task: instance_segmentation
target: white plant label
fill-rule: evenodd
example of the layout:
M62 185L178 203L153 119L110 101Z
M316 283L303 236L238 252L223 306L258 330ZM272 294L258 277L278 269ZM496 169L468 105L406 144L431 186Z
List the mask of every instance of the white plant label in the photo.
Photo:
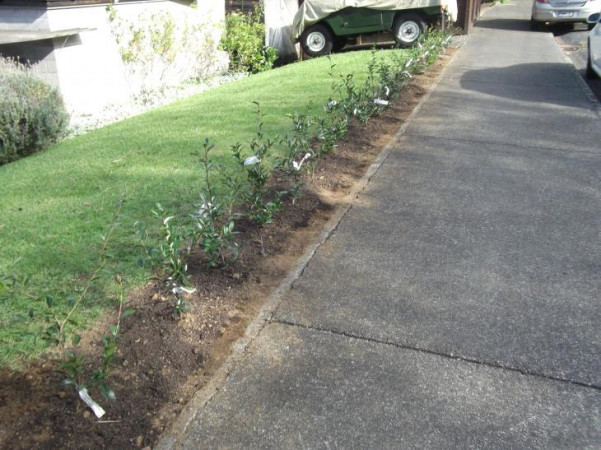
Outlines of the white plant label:
M243 165L246 166L252 165L260 162L260 159L256 156L253 156L246 158Z
M390 103L386 100L380 99L381 98L376 98L375 100L374 98L374 103L380 105L384 106L388 106L389 104Z
M82 388L84 389L79 390L79 395L86 405L90 407L96 416L99 420L105 413L105 410L97 403L90 397L87 391L87 388Z

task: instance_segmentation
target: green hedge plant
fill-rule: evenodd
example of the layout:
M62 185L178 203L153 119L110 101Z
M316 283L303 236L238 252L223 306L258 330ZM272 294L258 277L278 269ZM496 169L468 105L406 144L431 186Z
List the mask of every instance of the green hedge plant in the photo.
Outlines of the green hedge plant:
M265 45L265 29L262 5L258 4L251 14L234 13L228 14L226 18L226 29L220 45L221 49L227 51L230 58L230 70L236 72L245 72L256 73L271 69L277 58L277 53L276 49Z
M35 76L24 66L7 59L0 58L0 165L19 159L42 149L57 141L64 135L69 119L61 96L58 90Z

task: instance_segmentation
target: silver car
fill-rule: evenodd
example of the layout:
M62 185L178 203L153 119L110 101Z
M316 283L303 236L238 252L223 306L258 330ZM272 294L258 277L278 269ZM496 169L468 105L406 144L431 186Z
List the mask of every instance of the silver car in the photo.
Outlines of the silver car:
M601 14L599 13L595 13L589 18L589 22L593 27L593 28L588 37L588 57L586 71L586 76L590 78L596 78L601 77L601 20L600 22Z
M532 8L531 23L532 30L542 30L546 23L587 23L587 19L593 14L601 11L601 0L534 0ZM589 30L595 25L588 23Z

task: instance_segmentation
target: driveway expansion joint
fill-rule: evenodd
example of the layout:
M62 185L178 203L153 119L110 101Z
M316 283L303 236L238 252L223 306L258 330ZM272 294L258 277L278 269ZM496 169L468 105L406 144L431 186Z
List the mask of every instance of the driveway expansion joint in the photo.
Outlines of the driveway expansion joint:
M287 326L294 327L316 332L354 339L375 344L393 347L404 350L413 351L418 353L436 356L461 362L469 363L520 374L525 376L532 377L548 381L564 383L575 386L587 388L601 392L601 386L593 383L587 383L554 376L549 375L542 373L521 369L504 364L500 362L491 362L466 356L441 352L434 350L368 337L346 331L340 331L302 324L291 321L280 319L271 319L270 323L279 324Z

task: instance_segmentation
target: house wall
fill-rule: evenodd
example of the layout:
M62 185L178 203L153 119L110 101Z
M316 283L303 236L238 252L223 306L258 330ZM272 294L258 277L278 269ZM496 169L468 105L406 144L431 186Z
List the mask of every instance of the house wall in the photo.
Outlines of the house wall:
M0 46L0 54L19 58L23 61L30 61L35 71L49 82L59 87L69 110L81 113L93 113L111 104L124 102L140 92L178 83L195 76L204 77L227 70L227 58L217 49L224 19L224 0L202 0L196 8L191 8L187 3L162 0L116 3L111 16L104 5L65 7L28 7L0 6L0 29L7 30L58 31L79 28L90 29L72 36ZM151 39L148 30L144 42L139 40L132 43L124 33L119 34L119 27L129 28L146 20L157 37L161 32L159 21L152 23L153 19L171 17L175 28L166 42L170 43L176 37L188 36L184 46L181 42L175 43L165 51L148 51L142 44L150 45ZM126 58L128 52L143 56ZM185 24L188 28L175 30L180 24Z

